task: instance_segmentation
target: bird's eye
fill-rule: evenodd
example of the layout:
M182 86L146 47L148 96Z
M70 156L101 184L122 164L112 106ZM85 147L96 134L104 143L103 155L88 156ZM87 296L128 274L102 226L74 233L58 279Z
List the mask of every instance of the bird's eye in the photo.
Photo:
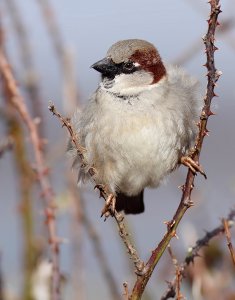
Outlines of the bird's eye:
M130 72L133 71L135 66L134 65L132 62L128 62L124 64L123 67L124 71Z
M120 73L118 74L124 73L125 74L130 74L136 71L137 69L135 65L132 61L127 61L129 62L124 62L119 64L118 66L119 70Z

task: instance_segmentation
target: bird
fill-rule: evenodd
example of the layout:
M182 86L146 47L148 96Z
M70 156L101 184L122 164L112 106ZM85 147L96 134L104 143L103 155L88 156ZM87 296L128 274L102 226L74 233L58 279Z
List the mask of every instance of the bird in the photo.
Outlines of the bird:
M152 43L139 39L128 39L116 42L109 48L106 57L90 66L101 74L101 79L98 87L89 100L84 109L76 111L71 119L71 123L78 137L80 145L85 148L85 159L88 167L84 167L74 145L70 141L68 150L73 158L74 164L78 169L78 181L83 181L89 178L88 169L93 166L97 172L95 180L100 184L106 186L111 193L111 197L102 212L107 213L112 208L118 212L122 211L126 214L139 214L145 210L143 197L145 187L157 188L164 180L172 172L182 163L191 169L194 173L199 172L205 174L199 163L194 161L190 156L197 132L197 123L202 102L199 91L199 85L198 81L186 73L182 68L167 64L163 61L157 49Z

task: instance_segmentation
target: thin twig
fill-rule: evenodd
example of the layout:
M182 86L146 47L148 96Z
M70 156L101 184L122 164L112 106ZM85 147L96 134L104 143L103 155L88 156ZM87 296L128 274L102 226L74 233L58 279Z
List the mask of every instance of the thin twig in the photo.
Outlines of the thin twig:
M209 116L213 114L210 109L211 102L214 96L215 96L214 89L216 82L221 74L216 70L214 62L214 53L217 49L214 44L215 30L218 24L217 21L218 16L221 11L220 9L219 0L213 0L209 1L211 8L210 17L208 21L208 30L204 40L203 38L206 49L206 53L207 59L206 66L208 70L207 77L208 75L208 81L206 95L204 99L205 103L201 115L199 125L199 132L195 144L194 154L192 156L194 161L198 162L204 138L208 131L206 127ZM145 272L143 276L138 276L129 300L136 300L141 299L143 293L155 267L160 259L171 239L176 235L176 230L183 216L189 207L190 208L193 204L191 198L191 194L194 184L194 178L195 176L189 169L183 191L181 201L173 218L168 224L167 228L167 232L150 257L145 267Z
M227 239L227 243L231 256L234 266L235 266L235 254L233 246L231 240L231 234L229 229L228 220L224 219L222 221L224 226L226 238Z
M48 108L53 114L53 115L57 116L62 124L62 126L66 127L70 135L72 143L73 143L77 151L78 156L79 156L82 163L82 167L88 167L87 171L93 180L95 184L98 190L99 188L100 196L106 201L110 195L110 193L107 188L103 185L97 183L95 177L97 172L95 168L88 166L87 162L85 157L86 149L82 147L79 143L78 137L73 129L71 124L68 119L65 119L57 110L51 102ZM142 273L144 265L140 259L136 249L134 247L129 238L129 235L127 231L126 227L124 223L124 216L122 213L118 213L115 209L114 214L114 218L118 226L120 236L135 266L137 274Z
M188 266L192 263L193 263L195 258L200 256L199 252L203 247L208 246L211 240L216 237L220 234L222 234L225 232L225 228L223 224L222 224L210 231L206 232L206 233L203 238L197 240L194 247L189 248L188 253L184 261L180 266L181 279L181 281L184 276L185 271ZM176 276L172 282L168 282L168 288L165 292L161 298L161 300L166 300L170 298L174 298L176 293L176 283L177 279ZM235 209L234 209L229 212L229 213L227 217L222 220L226 220L227 225L228 223L228 228L229 228L235 225L234 221L235 217Z
M28 129L34 151L36 165L36 169L39 182L41 187L43 198L45 202L46 209L45 210L46 219L46 223L48 227L49 237L49 241L51 248L51 254L53 266L52 279L52 300L60 300L60 281L59 258L59 243L60 241L56 233L55 208L54 195L50 183L48 179L48 169L45 164L45 162L42 151L42 142L39 137L37 126L34 121L29 114L23 98L21 96L7 59L2 49L0 49L0 71L5 86L8 92L9 96L9 100L20 116Z

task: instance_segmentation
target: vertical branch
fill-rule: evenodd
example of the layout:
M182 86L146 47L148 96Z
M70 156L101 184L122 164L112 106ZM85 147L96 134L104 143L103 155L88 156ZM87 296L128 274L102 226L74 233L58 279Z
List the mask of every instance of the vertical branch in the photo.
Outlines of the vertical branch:
M215 31L218 24L217 20L218 16L221 11L220 9L219 0L211 0L209 1L211 8L210 16L208 22L208 30L206 36L203 38L206 50L207 61L205 65L208 71L207 75L208 79L206 94L204 101L204 106L201 113L199 125L199 132L196 141L193 157L194 161L198 162L204 138L208 131L206 127L209 116L213 114L210 109L211 101L215 95L214 90L216 82L221 74L216 68L214 62L214 53L217 49L214 44ZM135 300L141 299L143 293L155 267L160 259L171 239L176 235L176 230L181 220L188 208L190 208L193 204L191 198L191 194L194 184L194 179L195 175L189 170L187 176L185 184L183 188L183 193L181 199L181 201L173 218L168 224L167 228L167 232L150 257L145 267L145 272L143 276L138 276L131 295L128 299Z
M42 150L42 142L39 137L38 130L37 126L29 114L27 108L23 99L20 94L9 64L7 59L2 49L0 49L0 73L2 77L3 82L8 94L8 100L14 108L18 113L22 120L25 124L29 132L34 152L36 165L37 176L41 187L42 193L43 198L45 202L46 223L48 227L49 237L49 241L51 249L51 254L53 266L52 279L52 300L60 300L60 279L59 256L59 243L60 241L56 233L55 206L54 196L48 177L48 168L46 167L44 158Z

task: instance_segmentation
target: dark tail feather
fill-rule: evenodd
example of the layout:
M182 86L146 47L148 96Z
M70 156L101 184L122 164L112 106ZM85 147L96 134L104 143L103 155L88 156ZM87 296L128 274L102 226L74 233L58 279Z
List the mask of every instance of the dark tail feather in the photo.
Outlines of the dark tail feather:
M119 193L117 194L116 201L116 207L115 207L117 211L121 211L123 210L125 214L138 214L144 212L144 198L143 200L144 191L142 191L139 195L135 196L126 196L125 194Z

